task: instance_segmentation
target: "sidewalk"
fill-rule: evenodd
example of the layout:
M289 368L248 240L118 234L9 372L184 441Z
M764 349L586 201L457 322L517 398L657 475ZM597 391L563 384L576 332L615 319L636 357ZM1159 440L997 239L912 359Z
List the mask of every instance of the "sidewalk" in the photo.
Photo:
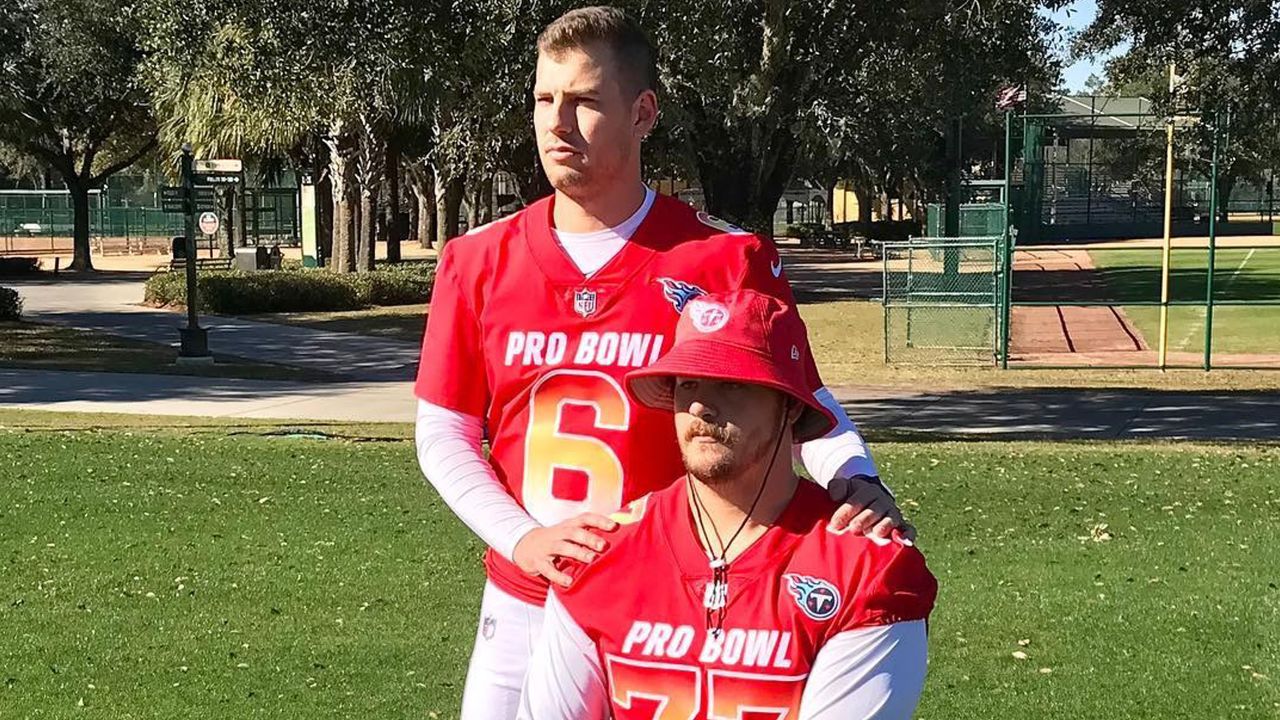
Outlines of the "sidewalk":
M920 393L904 390L839 387L831 389L862 429L908 431L929 439L1161 439L1274 441L1280 439L1280 391L1159 392L1147 390L1080 390L1046 389ZM176 376L0 369L0 406L44 410L364 422L413 422L415 407L411 382L354 382L325 385Z
M0 406L35 410L297 420L328 420L344 422L413 422L416 410L411 382L359 382L324 384L168 375L21 370L0 368Z
M209 331L209 348L216 354L341 374L358 381L412 381L420 349L415 343L222 316L200 315L200 325ZM73 282L45 280L6 283L23 295L25 319L93 331L167 345L178 343L180 327L186 326L186 314L141 306L146 274L113 273Z

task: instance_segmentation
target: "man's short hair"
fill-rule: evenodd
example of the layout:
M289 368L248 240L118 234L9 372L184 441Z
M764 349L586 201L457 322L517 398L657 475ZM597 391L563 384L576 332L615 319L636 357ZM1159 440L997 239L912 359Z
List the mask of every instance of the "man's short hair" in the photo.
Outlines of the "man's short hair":
M594 43L610 48L621 76L620 81L623 91L638 95L645 90L657 91L658 82L655 49L637 22L620 8L605 6L591 6L568 11L548 25L540 34L537 41L538 52L554 56L566 50L584 48Z

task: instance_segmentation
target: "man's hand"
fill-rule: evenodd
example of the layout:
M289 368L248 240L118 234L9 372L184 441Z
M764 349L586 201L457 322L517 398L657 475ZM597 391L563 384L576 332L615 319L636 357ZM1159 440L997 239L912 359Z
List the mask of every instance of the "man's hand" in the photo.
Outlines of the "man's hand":
M851 479L837 477L832 479L828 489L831 499L844 502L834 513L829 524L830 529L837 532L844 531L865 535L874 542L882 545L895 541L907 546L913 546L916 535L915 529L905 521L893 498L881 485L862 476L856 476Z
M607 547L605 540L590 529L610 531L617 526L616 522L602 515L591 513L585 513L557 524L529 531L517 543L513 551L513 559L522 571L531 575L540 575L560 586L567 587L571 581L571 577L555 567L556 557L572 558L585 563L590 562Z

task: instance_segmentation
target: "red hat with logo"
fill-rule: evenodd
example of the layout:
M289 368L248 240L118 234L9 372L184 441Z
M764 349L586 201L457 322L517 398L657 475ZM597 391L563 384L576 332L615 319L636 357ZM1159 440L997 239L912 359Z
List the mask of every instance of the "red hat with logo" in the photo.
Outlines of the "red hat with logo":
M793 426L794 440L801 442L824 436L837 425L834 416L816 400L806 378L806 356L809 351L806 329L795 308L774 297L751 290L740 290L727 293L704 295L692 299L685 305L677 326L674 344L669 352L650 366L627 373L625 380L628 391L637 402L651 408L667 411L674 410L674 383L677 376L739 382L770 387L786 394L803 404L804 410Z

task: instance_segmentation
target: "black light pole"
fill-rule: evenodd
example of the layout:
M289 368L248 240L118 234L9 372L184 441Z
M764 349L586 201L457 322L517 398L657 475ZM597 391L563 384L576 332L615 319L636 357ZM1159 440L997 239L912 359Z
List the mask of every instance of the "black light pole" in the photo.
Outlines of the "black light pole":
M208 348L207 331L199 327L197 311L197 289L196 254L195 189L193 173L193 157L191 145L187 143L182 146L181 169L185 223L187 326L180 329L180 343L179 362L187 361L206 362L212 360Z

